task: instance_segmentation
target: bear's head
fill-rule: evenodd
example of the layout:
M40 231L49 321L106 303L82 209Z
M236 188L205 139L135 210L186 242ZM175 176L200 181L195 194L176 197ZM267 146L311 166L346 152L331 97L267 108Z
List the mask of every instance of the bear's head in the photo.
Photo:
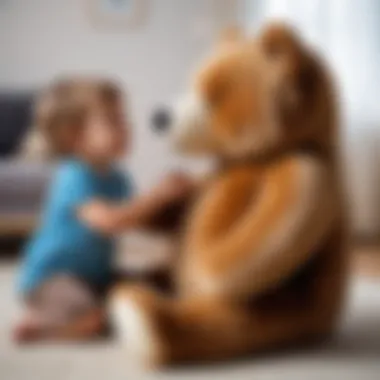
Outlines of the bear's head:
M173 134L176 145L184 152L218 155L227 159L242 159L281 152L291 149L313 148L329 154L334 147L335 101L327 71L312 49L306 46L294 31L280 23L268 26L258 37L248 38L235 31L226 34L210 57L203 63L195 74L189 93L180 101L174 115L173 126Z

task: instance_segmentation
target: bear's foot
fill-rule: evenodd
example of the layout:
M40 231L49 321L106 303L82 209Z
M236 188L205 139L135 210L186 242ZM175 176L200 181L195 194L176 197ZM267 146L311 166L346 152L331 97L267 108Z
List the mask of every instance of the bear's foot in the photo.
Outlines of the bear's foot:
M128 350L136 359L149 366L154 366L163 365L166 361L165 349L159 331L159 327L157 324L157 319L160 301L159 297L149 290L142 287L130 287L126 286L118 289L113 293L110 304L111 323L115 329L115 333L122 343L126 346Z

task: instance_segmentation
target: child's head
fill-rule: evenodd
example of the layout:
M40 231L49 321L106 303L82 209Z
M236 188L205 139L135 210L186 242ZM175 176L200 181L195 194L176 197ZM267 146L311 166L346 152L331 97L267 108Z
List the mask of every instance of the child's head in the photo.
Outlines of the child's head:
M123 111L123 97L120 88L115 84L106 80L80 79L63 80L53 83L42 95L37 105L36 113L37 125L43 133L53 152L59 157L74 156L86 159L92 163L102 165L110 163L125 153L127 141L127 126Z

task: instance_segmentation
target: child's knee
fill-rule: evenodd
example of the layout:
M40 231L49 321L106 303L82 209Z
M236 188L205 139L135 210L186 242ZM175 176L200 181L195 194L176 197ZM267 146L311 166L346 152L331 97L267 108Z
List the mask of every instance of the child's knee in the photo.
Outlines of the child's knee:
M45 319L54 323L66 323L76 317L98 307L98 300L94 292L84 283L73 276L64 274L61 274L45 282L36 293L36 304L37 302L41 314L43 314Z

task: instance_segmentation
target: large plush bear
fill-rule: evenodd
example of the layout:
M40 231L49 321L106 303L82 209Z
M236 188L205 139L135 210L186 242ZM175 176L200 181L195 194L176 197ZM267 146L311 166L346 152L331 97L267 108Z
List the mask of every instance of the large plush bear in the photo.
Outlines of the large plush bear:
M186 218L186 224L175 272L175 292L170 296L146 285L120 285L111 296L111 311L118 333L128 348L140 358L157 365L187 361L218 360L325 337L333 330L341 309L346 275L345 226L343 203L337 159L337 119L336 98L326 69L313 51L303 43L294 32L282 25L271 25L257 37L248 39L235 33L229 34L196 73L190 92L176 112L173 133L178 146L187 153L211 155L217 159L218 168L201 190Z

